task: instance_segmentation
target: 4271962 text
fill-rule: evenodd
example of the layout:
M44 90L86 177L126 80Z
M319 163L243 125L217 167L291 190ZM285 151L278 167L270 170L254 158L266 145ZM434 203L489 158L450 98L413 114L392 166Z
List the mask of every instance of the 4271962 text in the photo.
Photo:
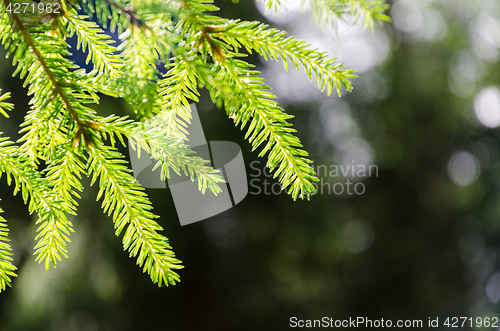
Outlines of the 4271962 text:
M61 3L41 3L27 2L25 3L9 3L5 11L9 13L20 14L61 14Z

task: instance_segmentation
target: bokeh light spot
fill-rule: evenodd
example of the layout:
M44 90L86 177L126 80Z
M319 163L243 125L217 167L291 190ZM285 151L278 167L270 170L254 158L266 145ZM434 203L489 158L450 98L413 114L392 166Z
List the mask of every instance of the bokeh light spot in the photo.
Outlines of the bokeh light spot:
M453 154L448 163L448 173L450 178L456 185L463 186L467 186L475 182L479 176L480 170L480 165L478 160L475 156L468 152L463 151Z
M477 117L480 122L485 126L489 128L494 128L500 126L500 92L498 88L494 87L489 87L480 91L476 97L474 101L474 109Z

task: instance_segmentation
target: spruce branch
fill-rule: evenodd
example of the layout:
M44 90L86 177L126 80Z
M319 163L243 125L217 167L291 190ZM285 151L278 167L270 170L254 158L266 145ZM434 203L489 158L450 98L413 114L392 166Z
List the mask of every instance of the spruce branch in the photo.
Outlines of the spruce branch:
M157 69L158 59L158 55L155 51L155 41L149 38L145 31L138 28L132 28L121 34L119 38L123 41L118 48L121 52L124 62L125 67L128 68L127 74L119 84L123 91L125 99L135 113L142 117L151 117L155 112L153 108L157 97L157 82L161 72Z
M350 21L352 24L356 24L361 21L364 28L368 27L373 34L375 24L381 25L385 22L389 22L391 21L390 17L383 13L390 7L385 0L311 0L311 10L314 20L322 26L329 24L335 24L337 20L341 19Z
M36 24L32 26L32 31L37 35L35 40L31 35L29 31L15 12L11 11L8 16L11 20L12 25L17 31L11 31L11 35L5 33L4 40L9 36L13 40L8 42L9 53L15 53L13 60L13 64L19 63L18 69L16 73L21 72L21 79L25 76L28 71L32 74L28 76L27 82L33 83L32 79L34 78L33 71L43 70L52 93L57 95L64 106L78 126L80 132L86 132L77 112L70 101L70 97L65 92L60 79L56 75L63 72L54 70L56 65L66 64L68 69L70 61L58 61L44 55L41 50L45 47L38 47L41 41L53 45L52 53L62 59L61 54L66 54L67 43L63 43L57 38L49 35L46 29L43 30L38 28L41 25ZM3 13L10 2L7 0L2 0L4 5ZM12 43L12 41L16 42L19 44ZM29 48L30 52L26 52Z
M49 182L53 184L52 192L61 201L61 205L66 213L77 215L77 208L78 204L75 199L80 199L79 192L83 192L83 187L80 181L83 174L86 174L85 166L82 161L80 155L76 152L71 144L67 143L58 147L55 155L51 162L48 164L46 177Z
M13 265L12 249L9 243L7 221L0 215L0 292L4 291L7 286L11 287L11 277L18 277L14 271L18 269ZM0 207L0 213L3 213L3 211Z
M4 102L6 100L10 98L10 92L0 95L0 114L7 118L9 118L9 116L7 112L8 111L12 110L14 107L14 105L10 103ZM0 90L0 94L2 92L1 88Z
M20 131L24 135L17 141L23 143L20 147L20 152L22 156L27 158L28 162L32 165L36 165L39 161L39 157L41 159L49 160L54 151L52 147L62 144L67 141L67 132L62 132L61 128L62 120L59 118L52 118L50 113L34 109L31 109L26 115Z
M390 22L391 18L384 13L389 7L385 0L301 0L299 4L302 9L310 7L313 19L313 21L322 27L331 24L335 26L338 20L348 21L352 24L356 24L361 21L364 28L368 27L373 34L375 24L381 25L385 22ZM285 0L258 0L265 3L267 13L273 10L283 9L287 10L289 3Z
M245 137L248 138L254 150L267 141L259 156L263 156L269 151L267 166L274 172L274 178L278 177L284 190L290 186L288 191L294 199L298 198L308 198L316 192L311 182L318 180L313 169L310 165L311 161L306 158L308 154L303 150L299 139L291 134L297 131L286 121L294 116L285 113L278 105L273 94L267 91L269 87L264 84L264 79L259 76L259 72L251 69L251 65L237 58L229 57L223 62L214 67L215 81L231 80L235 87L235 91L232 95L227 93L227 89L220 89L219 97L223 100L231 118L233 118L235 125L239 125L243 128L250 122Z
M137 264L143 268L143 272L147 271L154 283L169 285L180 281L179 276L174 270L182 268L180 260L176 259L167 238L157 232L163 230L154 220L157 216L151 213L152 206L144 190L138 183L125 165L124 157L110 146L96 145L89 148L90 155L87 169L92 177L92 184L99 179L100 190L97 199L103 198L102 207L104 212L113 217L117 237L125 229L123 240L124 250L128 250L131 257L137 257Z
M162 178L170 178L170 168L179 175L183 173L193 181L197 178L199 191L204 194L207 188L216 195L222 191L219 184L225 182L219 173L219 170L216 170L211 167L206 165L210 162L194 155L195 153L186 146L180 139L167 135L168 127L164 125L170 116L164 113L161 113L154 118L149 120L141 125L141 128L137 128L131 133L129 141L136 150L136 146L147 151L157 162L153 169L155 169L161 166Z
M270 100L276 98L272 93L265 91L270 88L264 84L259 72L250 70L251 65L233 57L239 54L231 54L228 49L232 46L237 49L239 47L228 41L224 44L216 40L212 35L219 35L220 27L211 25L207 27L206 22L213 22L210 17L203 16L201 8L207 5L205 0L193 1L194 7L191 2L183 1L184 7L184 20L191 23L199 30L201 51L204 56L206 49L210 52L216 64L214 68L214 80L221 83L216 86L222 87L226 81L233 86L234 93L228 93L226 88L219 88L218 92L211 94L219 97L226 106L226 110L234 120L236 125L241 124L242 128L246 126L247 122L252 118L246 136L252 144L254 150L267 140L266 145L258 156L263 156L269 151L267 166L275 172L274 176L279 177L283 190L290 186L288 191L294 199L298 197L310 199L311 194L316 193L311 181L317 181L314 171L310 165L311 161L305 158L308 154L300 149L302 146L299 139L291 134L296 132L286 120L294 117L285 113L278 105L276 101ZM336 89L340 89L339 83Z
M301 64L303 66L307 75L311 79L316 78L321 90L326 89L329 96L335 88L340 98L342 85L348 91L352 91L352 85L349 80L356 77L353 70L342 70L343 65L328 56L325 52L320 52L311 48L304 42L287 36L287 32L274 29L269 29L267 25L259 22L243 22L236 20L214 28L212 33L222 39L229 44L237 51L243 46L250 53L254 50L266 59L282 60L287 71L290 61L299 72Z
M158 7L150 6L141 6L137 9L130 4L125 6L113 0L97 0L93 1L85 1L90 10L96 14L105 27L109 22L112 32L118 27L120 34L119 38L122 42L117 48L123 63L124 73L118 81L111 84L117 95L125 99L133 111L141 118L151 117L156 111L154 107L157 95L157 85L160 75L158 68L162 63L167 63L171 53L175 51L181 39L171 32L173 24L172 19L172 9L169 3L162 3ZM158 10L159 12L151 14Z
M96 121L105 140L109 136L113 145L114 145L117 139L125 145L123 137L129 138L129 143L137 152L140 158L141 149L147 152L157 162L154 168L155 169L161 166L162 171L161 176L163 180L170 178L170 171L172 170L179 175L183 173L193 181L197 178L199 190L203 193L208 189L216 195L222 191L219 184L224 182L218 171L207 165L208 161L194 155L196 153L191 150L179 139L168 135L169 130L166 124L168 116L165 111L152 118L141 123L134 122L125 118L120 118L115 116L111 116L106 118L100 118Z
M20 154L17 147L6 138L0 138L0 174L5 173L7 177L7 184L15 183L14 196L20 191L30 213L37 212L38 216L37 224L41 224L37 230L38 233L35 239L39 239L38 243L35 248L36 261L40 262L44 261L47 269L52 265L55 267L62 256L67 258L66 242L69 241L68 235L73 231L71 222L67 218L64 212L64 208L60 200L52 192L51 186L47 179L42 177L38 171L26 162Z
M78 39L77 44L77 49L81 48L83 52L88 51L88 56L86 60L87 65L91 61L94 67L99 73L108 74L113 80L122 75L122 60L116 53L117 49L109 44L114 42L95 22L85 20L89 17L78 15L76 11L73 9L70 11L65 12L64 16L59 18L68 31L68 38L76 34Z
M67 50L68 46L55 32L51 30L51 25L34 23L23 23L16 13L5 12L5 6L9 4L8 0L3 0L0 10L0 22L10 28L1 32L1 38L16 67L15 75L19 74L20 78L25 80L25 85L29 85L28 94L33 96L30 102L32 108L23 123L25 135L22 139L24 143L21 149L32 165L37 164L39 158L45 159L54 151L50 149L46 150L47 146L54 146L62 142L61 136L65 135L76 141L82 141L87 144L92 143L90 135L85 125L85 121L93 116L95 112L83 104L98 102L96 91L89 87L83 91L78 82L90 80L84 71L79 69L66 58L69 54ZM54 134L46 136L47 131ZM54 122L59 123L55 127Z
M112 33L118 29L120 34L132 26L135 26L143 28L147 28L147 26L143 19L138 15L132 6L128 5L122 5L121 3L111 0L83 0L84 7L91 18L96 17L102 26L105 28L109 27Z
M159 97L157 103L157 107L164 115L167 130L166 135L169 137L175 137L186 141L188 133L185 129L192 119L191 111L189 104L188 98L197 103L199 94L197 90L197 83L199 79L196 72L182 56L177 56L170 66L170 69L159 83Z

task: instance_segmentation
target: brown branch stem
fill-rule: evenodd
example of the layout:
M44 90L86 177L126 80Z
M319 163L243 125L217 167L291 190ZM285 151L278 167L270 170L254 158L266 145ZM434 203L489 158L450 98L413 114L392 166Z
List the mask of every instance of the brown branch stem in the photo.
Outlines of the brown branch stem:
M14 12L11 12L10 15L11 16L26 42L31 49L34 55L42 67L47 76L51 82L53 86L55 94L59 95L66 108L78 127L78 132L83 134L86 138L88 135L85 126L72 106L62 88L59 84L56 78L50 69L42 55L36 46L34 42L29 33L20 19ZM6 8L9 4L9 0L2 0Z

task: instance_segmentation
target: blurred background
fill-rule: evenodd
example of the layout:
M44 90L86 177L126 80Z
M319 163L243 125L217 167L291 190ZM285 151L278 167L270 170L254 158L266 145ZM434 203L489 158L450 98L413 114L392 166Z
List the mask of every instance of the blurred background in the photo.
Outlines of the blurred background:
M218 0L222 17L264 21L308 42L358 71L353 92L340 98L319 92L303 73L285 72L282 64L252 56L250 60L258 66L287 112L296 116L293 123L316 165L325 165L320 175L325 190L308 201L294 201L287 194L265 194L275 181L261 171L265 162L252 153L243 135L203 91L198 108L207 140L232 140L242 145L249 180L255 180L246 199L234 208L207 220L181 228L169 190L147 190L165 233L186 268L180 271L182 282L175 286L157 288L121 247L121 238L115 238L111 219L104 215L95 199L97 192L87 181L69 245L69 257L48 272L33 260L35 226L20 196L14 197L4 178L0 182L1 204L9 224L19 277L13 281L13 287L0 295L0 330L16 331L193 330L288 330L290 317L315 320L326 316L337 319L361 316L373 319L419 319L455 317L500 316L500 173L499 169L500 81L500 3L495 0L391 0L392 23L376 28L375 33L340 22L333 28L320 29L311 23L310 15L291 3L290 10L266 15L262 4L244 0L239 3ZM11 78L13 71L10 60L0 60L0 88L11 93L16 107L10 120L0 118L0 129L15 140L27 106L26 90L18 78ZM333 175L324 171L335 166L377 166L371 176ZM363 194L329 193L326 186L349 181L363 184ZM98 112L127 114L122 102L103 98Z

